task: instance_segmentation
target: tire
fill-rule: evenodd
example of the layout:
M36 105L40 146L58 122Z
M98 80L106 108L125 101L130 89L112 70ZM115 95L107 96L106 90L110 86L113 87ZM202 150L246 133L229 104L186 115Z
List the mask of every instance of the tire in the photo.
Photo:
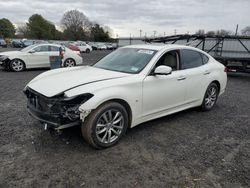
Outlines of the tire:
M86 53L90 53L90 49L86 49Z
M22 60L18 59L14 59L10 61L10 69L15 72L20 72L24 70L25 68L25 64Z
M65 60L64 63L64 67L72 67L76 66L75 60L71 58L69 58Z
M204 96L203 101L201 106L201 110L204 111L209 111L214 107L216 103L218 98L219 90L218 85L215 83L211 83L208 87Z
M93 147L97 149L102 149L107 148L113 146L118 143L118 142L125 133L127 129L128 125L128 114L126 110L121 104L114 102L107 102L102 105L93 111L85 120L82 124L81 128L83 137L87 142L89 144Z

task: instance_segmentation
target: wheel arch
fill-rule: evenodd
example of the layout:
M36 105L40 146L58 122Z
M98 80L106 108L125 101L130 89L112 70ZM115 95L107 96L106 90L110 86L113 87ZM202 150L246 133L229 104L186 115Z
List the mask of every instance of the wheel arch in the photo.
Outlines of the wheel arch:
M214 83L218 86L219 92L220 93L221 86L219 81L218 80L214 80L210 83Z
M130 128L132 123L132 111L130 106L127 101L123 100L124 99L115 98L114 99L110 99L104 102L97 107L97 108L102 105L108 102L116 102L122 105L126 110L128 115L129 123L128 127Z

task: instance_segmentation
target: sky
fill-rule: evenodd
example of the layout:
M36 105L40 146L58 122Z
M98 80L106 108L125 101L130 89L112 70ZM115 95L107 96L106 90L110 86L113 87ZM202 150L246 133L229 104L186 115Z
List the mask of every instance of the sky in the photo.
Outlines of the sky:
M250 26L249 11L250 13L250 0L124 0L42 0L38 1L34 0L0 0L0 18L7 18L15 24L19 24L27 22L29 17L35 13L40 14L46 19L52 22L57 26L60 27L60 21L65 11L76 9L84 13L90 20L110 27L113 31L113 37L127 37L131 35L133 37L139 37L141 32L141 36L158 36L178 34L193 33L200 29L204 29L206 31L223 29L235 31L236 25L239 24L239 29L242 29L247 26Z

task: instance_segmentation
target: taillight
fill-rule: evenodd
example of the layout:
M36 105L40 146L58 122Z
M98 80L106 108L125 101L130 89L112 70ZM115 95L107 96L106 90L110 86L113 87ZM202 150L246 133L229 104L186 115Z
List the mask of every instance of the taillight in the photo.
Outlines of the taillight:
M224 72L228 72L228 68L226 66L224 69Z

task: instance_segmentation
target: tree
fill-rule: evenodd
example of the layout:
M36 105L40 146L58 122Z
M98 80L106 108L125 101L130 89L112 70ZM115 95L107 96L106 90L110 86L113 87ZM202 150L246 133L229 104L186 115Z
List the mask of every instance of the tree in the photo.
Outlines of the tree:
M103 28L98 24L93 24L95 25L91 27L91 33L90 35L92 40L94 41L103 42L110 41L110 37L108 32L105 32Z
M210 31L206 32L206 35L209 36L215 36L215 31Z
M230 35L233 33L231 31L222 29L217 31L216 30L216 35L225 36Z
M91 23L87 17L81 12L77 10L71 10L64 13L62 20L61 21L61 22L64 27L64 33L65 37L71 40L85 40L87 35L87 31L88 33L91 26Z
M36 14L34 14L29 18L29 22L27 24L27 28L28 36L35 39L44 39L48 40L53 39L55 38L55 34L56 30L55 25L45 19L40 15Z
M7 19L6 18L2 18L1 20L0 18L0 37L8 38L12 38L14 36L15 32L15 28L13 24Z
M249 26L245 27L245 28L241 30L242 35L246 36L250 36L250 26Z
M27 25L26 24L22 24L22 25L17 26L17 34L16 35L20 37L27 37L28 36L28 32Z
M204 35L205 33L206 32L202 29L200 29L195 33L198 35Z

